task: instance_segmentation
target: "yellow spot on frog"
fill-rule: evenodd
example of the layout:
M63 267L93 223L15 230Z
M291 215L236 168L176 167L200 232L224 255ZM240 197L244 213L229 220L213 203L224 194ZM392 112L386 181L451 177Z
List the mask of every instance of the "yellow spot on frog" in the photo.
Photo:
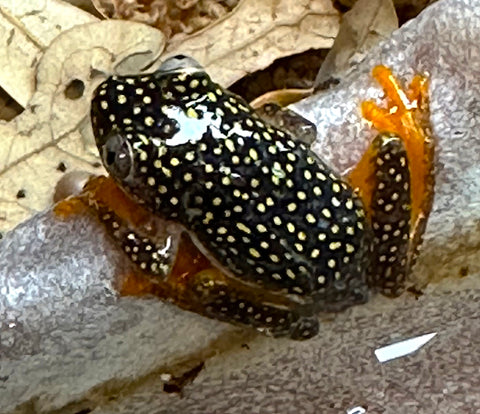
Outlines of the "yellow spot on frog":
M198 113L192 108L188 108L186 112L186 115L190 118L198 119Z
M353 248L355 247L350 244L347 244L346 247L346 252L349 253L353 253L355 249Z
M211 212L207 212L205 215L205 217L202 222L204 223L202 224L208 224L213 218L213 214Z
M236 224L238 225L236 225L238 229L248 234L252 233L251 232L251 230L244 224L240 222L238 223Z
M149 116L147 116L144 121L147 126L152 126L154 123L155 122L153 117Z
M235 152L235 146L233 141L229 139L226 139L225 141L225 145L228 149L231 152Z
M317 221L316 220L314 216L312 215L314 214L309 213L306 215L306 219L308 223L313 224Z
M255 249L254 248L250 248L249 251L250 255L256 258L259 258L260 257L260 253Z
M287 276L292 279L294 280L296 276L295 277L295 273L290 269L287 269L286 272Z
M336 250L341 247L341 242L336 241L338 242L333 242L329 244L330 251L331 250Z
M267 228L262 224L258 224L257 226L257 230L262 233L267 232Z
M297 235L299 240L305 241L307 237L306 233L302 231L297 234L299 235Z

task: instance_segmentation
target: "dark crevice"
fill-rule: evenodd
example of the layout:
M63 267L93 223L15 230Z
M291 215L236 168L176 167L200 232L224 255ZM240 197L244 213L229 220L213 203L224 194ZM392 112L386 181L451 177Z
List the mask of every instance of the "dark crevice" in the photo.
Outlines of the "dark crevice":
M87 414L91 413L92 410L90 408L86 408L84 409L83 409L79 411L78 411L74 414Z
M24 111L24 108L9 95L4 89L0 87L0 120L10 121L11 120Z
M85 89L85 85L83 81L78 79L73 79L75 80L70 81L66 87L64 92L65 96L67 99L76 100L82 97L84 93Z
M327 49L312 49L307 51L275 60L270 66L264 69L248 75L239 80L229 87L231 91L240 95L250 102L255 98L269 91L288 88L297 88L304 89L312 87L319 69L328 51Z
M193 381L201 371L204 367L204 362L202 361L194 367L181 375L176 377L171 378L169 381L164 383L163 387L163 391L167 393L177 393L182 394L183 388L187 385L193 382Z

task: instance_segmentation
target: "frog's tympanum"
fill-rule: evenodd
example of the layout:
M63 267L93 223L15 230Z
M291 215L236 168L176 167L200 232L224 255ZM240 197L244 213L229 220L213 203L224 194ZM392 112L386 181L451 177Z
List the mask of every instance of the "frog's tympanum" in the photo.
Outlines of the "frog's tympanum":
M214 83L197 62L183 55L168 59L155 73L135 76L112 76L98 87L92 102L91 114L93 129L103 163L113 179L93 179L86 189L91 205L151 286L150 290L186 308L215 319L252 326L270 335L304 339L314 336L318 331L317 313L337 311L366 301L372 289L393 297L402 293L419 245L433 197L433 147L428 130L428 105L425 80L417 75L408 90L402 90L386 67L377 67L373 73L387 94L387 108L383 109L370 102L363 103L363 115L380 132L349 177L340 177L301 141L261 119L243 99ZM165 242L158 244L148 215L180 225L185 233L177 237L178 252L175 258L167 257ZM129 287L126 292L143 290Z

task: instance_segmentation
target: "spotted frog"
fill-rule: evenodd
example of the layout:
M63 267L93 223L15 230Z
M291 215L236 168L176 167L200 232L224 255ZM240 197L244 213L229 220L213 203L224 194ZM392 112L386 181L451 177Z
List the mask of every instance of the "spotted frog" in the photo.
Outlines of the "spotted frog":
M428 135L426 81L416 76L409 90L402 91L387 68L378 67L376 75L390 98L387 110L368 102L363 105L364 116L380 131L355 169L345 178L337 174L301 141L261 119L243 99L215 83L195 60L184 56L167 59L155 73L133 76L111 76L96 89L91 108L93 131L104 166L130 202L152 215L180 225L189 241L209 263L209 271L197 271L175 283L188 290L188 300L181 301L185 307L212 318L254 327L271 335L303 339L310 338L319 331L317 313L337 311L366 301L372 289L394 297L402 292L425 226L433 194L433 144ZM107 222L131 259L151 279L160 284L168 279L173 266L162 253L163 248L117 217L111 210L101 213L102 221Z

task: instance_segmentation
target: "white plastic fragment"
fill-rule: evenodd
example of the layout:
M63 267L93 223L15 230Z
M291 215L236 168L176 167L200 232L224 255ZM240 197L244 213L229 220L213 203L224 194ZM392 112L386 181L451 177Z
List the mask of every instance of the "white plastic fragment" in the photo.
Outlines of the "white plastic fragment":
M346 414L366 414L367 412L367 411L364 407L358 406L352 408L347 410Z
M412 338L383 347L376 349L374 352L379 362L383 363L394 359L408 355L418 350L422 347L438 334L435 332Z

